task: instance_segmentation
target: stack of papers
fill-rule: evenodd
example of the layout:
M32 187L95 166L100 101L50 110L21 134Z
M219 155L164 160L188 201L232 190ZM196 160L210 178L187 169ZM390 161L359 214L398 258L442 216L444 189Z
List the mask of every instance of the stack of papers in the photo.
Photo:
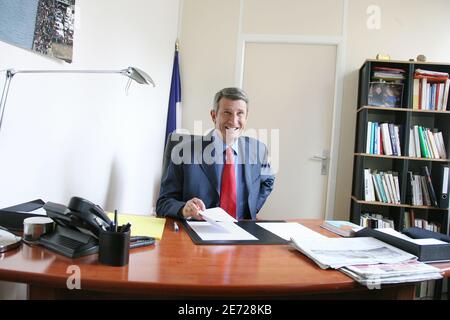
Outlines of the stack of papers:
M371 237L341 238L321 238L309 239L292 237L292 244L295 248L310 258L323 269L332 268L337 269L364 285L370 289L377 288L383 284L387 284L413 282L417 282L443 278L439 269L417 261L417 257L402 250Z
M293 237L291 240L294 247L311 259L323 269L331 268L338 269L346 266L366 264L393 263L405 262L411 260L416 260L417 257L404 251L371 237L341 238L321 238L309 239Z
M442 278L442 276L439 269L421 262L412 260L406 262L385 264L363 265L357 265L344 267L339 270L346 274L368 288L376 288L384 284L388 284L412 282L417 282Z

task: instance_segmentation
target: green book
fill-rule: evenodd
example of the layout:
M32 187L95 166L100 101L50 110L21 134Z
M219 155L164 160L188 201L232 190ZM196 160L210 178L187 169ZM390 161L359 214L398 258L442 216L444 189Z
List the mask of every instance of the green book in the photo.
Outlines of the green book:
M425 141L424 134L422 126L418 126L419 136L421 151L421 153L422 157L429 158L429 154L427 149L427 145Z
M381 176L378 172L376 175L376 179L379 187L382 198L382 202L387 203L388 203L388 200L386 195L385 190L382 183Z

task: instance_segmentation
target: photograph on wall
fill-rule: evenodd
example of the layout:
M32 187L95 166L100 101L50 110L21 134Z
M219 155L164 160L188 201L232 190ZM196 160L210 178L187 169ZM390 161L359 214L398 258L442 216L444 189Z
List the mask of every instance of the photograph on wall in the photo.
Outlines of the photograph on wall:
M399 108L401 107L403 90L403 84L394 83L376 82L371 82L369 86L368 105L373 106Z
M44 55L64 60L69 63L72 63L73 49L74 19L75 9L75 0L0 0L0 40Z

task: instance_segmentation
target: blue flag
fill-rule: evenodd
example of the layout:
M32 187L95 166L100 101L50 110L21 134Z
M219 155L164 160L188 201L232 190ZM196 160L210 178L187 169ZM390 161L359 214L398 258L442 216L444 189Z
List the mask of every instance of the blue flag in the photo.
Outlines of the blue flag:
M167 138L169 134L177 129L177 104L179 105L181 102L181 86L179 68L178 55L178 51L176 48L175 52L174 59L172 76L168 109L165 140L167 143Z

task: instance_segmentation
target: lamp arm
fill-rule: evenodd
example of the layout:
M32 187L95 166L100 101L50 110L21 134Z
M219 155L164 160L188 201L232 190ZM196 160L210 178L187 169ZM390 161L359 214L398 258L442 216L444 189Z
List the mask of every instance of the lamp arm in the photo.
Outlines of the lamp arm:
M101 73L105 73L112 74L110 73L121 74L125 74L127 70L75 70L11 70L13 69L9 70L14 74L19 73L67 73L84 73L82 74L89 73L93 73L97 74Z
M11 69L7 69L9 70L6 70L6 75L5 84L3 88L2 94L0 102L0 130L1 130L3 119L6 103L9 91L10 84L13 77L15 73L15 71Z
M75 73L84 74L88 73L93 74L120 74L126 76L129 80L126 87L126 91L127 93L131 83L132 79L133 80L140 84L144 84L148 85L150 84L155 88L155 84L152 78L146 73L142 70L134 67L128 67L127 69L117 70L16 70L12 69L2 70L0 71L6 71L6 76L5 85L4 85L0 102L0 131L1 129L2 123L11 80L15 74L20 73L33 73L37 74L50 73Z

